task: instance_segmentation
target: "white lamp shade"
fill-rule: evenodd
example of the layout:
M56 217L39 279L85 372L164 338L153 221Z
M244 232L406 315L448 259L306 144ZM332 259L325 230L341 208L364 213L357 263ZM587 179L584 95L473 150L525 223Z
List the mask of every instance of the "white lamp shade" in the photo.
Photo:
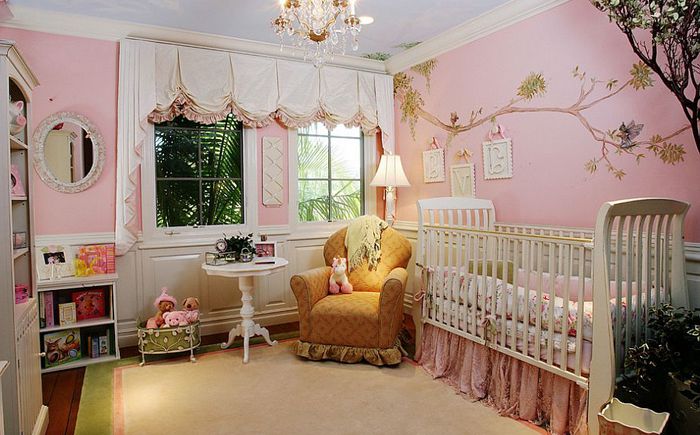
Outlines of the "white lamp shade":
M382 154L377 172L370 184L372 186L385 186L404 187L411 186L403 170L400 158L398 155L383 155Z

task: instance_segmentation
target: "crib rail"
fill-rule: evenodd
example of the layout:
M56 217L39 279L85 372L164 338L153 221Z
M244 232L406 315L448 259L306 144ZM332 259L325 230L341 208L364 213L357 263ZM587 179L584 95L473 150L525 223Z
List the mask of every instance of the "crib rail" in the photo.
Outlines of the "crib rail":
M592 242L591 238L508 233L441 224L423 224L420 231L422 250L418 254L423 270L422 277L426 294L423 300L424 321L585 385L588 368L584 366L584 286L591 278Z

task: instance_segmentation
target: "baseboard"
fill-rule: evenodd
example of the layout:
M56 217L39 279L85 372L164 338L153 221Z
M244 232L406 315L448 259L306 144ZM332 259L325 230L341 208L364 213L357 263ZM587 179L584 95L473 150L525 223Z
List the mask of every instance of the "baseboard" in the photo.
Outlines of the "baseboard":
M42 405L34 427L32 431L32 435L44 435L47 431L49 420L49 410L46 405Z

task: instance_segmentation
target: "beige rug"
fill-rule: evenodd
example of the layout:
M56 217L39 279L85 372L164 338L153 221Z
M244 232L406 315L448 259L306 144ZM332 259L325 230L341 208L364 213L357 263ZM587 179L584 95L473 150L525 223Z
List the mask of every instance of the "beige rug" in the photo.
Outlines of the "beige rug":
M539 433L521 422L500 416L488 406L462 399L448 385L433 380L418 366L405 362L397 368L379 368L363 364L348 365L332 362L312 362L299 359L288 349L292 342L284 342L274 347L262 346L251 348L251 361L246 365L242 365L242 353L240 349L202 354L195 364L182 360L115 369L115 433L122 434L376 434L530 434Z

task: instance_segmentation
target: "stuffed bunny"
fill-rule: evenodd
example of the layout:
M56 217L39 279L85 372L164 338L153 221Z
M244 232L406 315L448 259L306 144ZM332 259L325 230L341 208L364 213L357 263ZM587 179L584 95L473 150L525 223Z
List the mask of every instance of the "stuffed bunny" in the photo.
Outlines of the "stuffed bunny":
M24 128L27 122L26 118L23 114L24 102L20 101L12 102L11 100L9 107L9 127L11 135L15 135L21 132Z
M346 258L340 258L336 257L333 261L332 266L332 273L329 282L329 292L333 294L337 294L341 292L345 294L350 294L353 290L352 284L350 283L346 274L347 266L347 262Z

